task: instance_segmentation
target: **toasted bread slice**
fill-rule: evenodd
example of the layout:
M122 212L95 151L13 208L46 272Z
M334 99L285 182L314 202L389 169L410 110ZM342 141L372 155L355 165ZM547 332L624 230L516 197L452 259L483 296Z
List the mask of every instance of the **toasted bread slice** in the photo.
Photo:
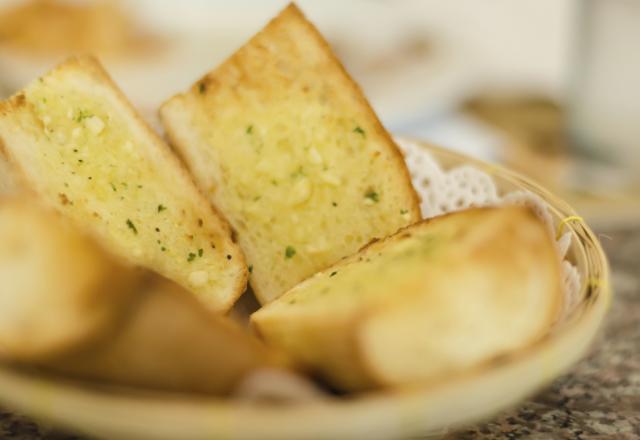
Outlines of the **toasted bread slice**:
M149 272L134 268L106 253L91 239L78 233L69 221L50 209L45 209L29 198L2 197L0 201L0 359L20 364L35 365L74 377L127 385L181 391L227 393L249 372L260 367L283 366L285 361L225 317L213 315L188 292L174 283Z
M170 150L142 121L98 63L90 57L70 59L10 99L0 104L0 141L9 160L16 168L27 186L31 188L44 200L72 219L79 226L91 232L110 250L134 263L154 270L192 291L214 311L227 311L246 286L247 271L241 251L232 241L228 224L214 212Z
M168 136L216 208L225 215L235 230L252 272L250 282L259 300L268 303L305 278L356 251L373 238L386 236L420 219L419 202L400 152L373 112L359 88L350 78L319 33L294 5L290 5L228 60L192 86L190 90L167 101L161 108L161 118Z
M251 372L259 368L286 367L286 359L268 348L259 340L225 316L213 316L194 298L174 283L164 279L154 278L138 293L135 305L121 314L120 318L96 341L42 360L36 363L49 370L79 378L115 384L183 392L226 394L230 392Z
M91 339L118 316L121 311L131 300L133 293L142 283L141 272L117 263L104 252L75 231L71 225L57 214L37 206L33 199L25 197L20 198L3 196L0 200L0 357L26 361L38 359L67 350Z
M335 386L345 390L358 390L376 387L435 381L445 375L461 373L499 356L526 346L542 336L556 318L561 302L561 282L558 258L545 226L528 209L511 207L468 210L422 222L401 231L387 239L372 244L336 265L306 280L275 301L253 314L252 322L266 341L283 349L299 361L316 370Z

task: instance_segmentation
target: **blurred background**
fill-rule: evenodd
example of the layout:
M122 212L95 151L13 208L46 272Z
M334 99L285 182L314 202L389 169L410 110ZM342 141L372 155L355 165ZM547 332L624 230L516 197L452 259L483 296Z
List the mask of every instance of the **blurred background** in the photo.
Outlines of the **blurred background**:
M360 84L385 125L393 134L423 139L486 160L498 162L529 175L570 201L594 226L640 225L640 58L636 57L640 41L640 0L544 0L515 2L508 0L395 0L298 0L298 4L325 35L354 78ZM96 53L125 92L151 123L157 127L156 109L163 100L184 89L231 54L285 5L287 0L132 0L126 1L82 0L0 0L0 95L9 95L71 53Z

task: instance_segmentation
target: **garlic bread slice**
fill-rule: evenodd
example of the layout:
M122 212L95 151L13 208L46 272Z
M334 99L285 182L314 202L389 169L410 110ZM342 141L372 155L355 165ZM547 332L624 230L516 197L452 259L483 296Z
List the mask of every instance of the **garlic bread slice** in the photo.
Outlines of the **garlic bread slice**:
M97 61L88 57L72 58L31 84L7 101L0 103L0 142L6 155L19 174L22 182L46 202L74 221L76 225L90 232L111 251L131 262L154 270L192 291L213 311L227 311L246 287L247 270L240 248L232 241L227 223L217 215L197 189L189 175L167 146L140 118Z
M345 71L324 39L293 3L225 62L202 78L187 91L168 100L161 108L161 119L169 138L214 206L225 215L233 227L252 271L250 282L261 304L268 303L305 278L349 255L374 238L382 238L420 219L419 202L400 152L372 110L359 88Z
M446 376L469 371L495 358L525 347L542 337L556 318L562 301L560 266L553 242L542 222L526 208L506 207L467 210L428 220L407 228L384 240L373 243L354 255L306 280L252 315L252 323L267 342L287 352L295 359L317 372L338 388L349 391L436 381Z

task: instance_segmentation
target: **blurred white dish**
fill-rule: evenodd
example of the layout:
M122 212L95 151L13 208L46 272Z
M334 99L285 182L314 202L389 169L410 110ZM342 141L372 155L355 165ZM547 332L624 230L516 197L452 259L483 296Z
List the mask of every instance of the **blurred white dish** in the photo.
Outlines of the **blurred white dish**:
M451 108L469 91L488 84L527 87L559 93L562 89L569 42L568 35L573 2L542 0L524 5L502 0L489 0L479 3L462 0L447 2L432 0L404 0L400 2L361 0L344 1L338 0L298 0L302 9L334 46L350 72L362 87L384 124L393 130L417 136L424 132L403 130L405 126L418 127ZM179 2L167 0L133 0L121 3L143 27L157 34L169 43L165 51L150 57L126 60L103 59L104 64L134 103L153 121L159 103L187 87L222 61L249 38L284 6L289 0L183 0ZM0 77L4 76L10 91L14 91L53 66L61 58L28 60L0 50ZM20 0L0 0L0 6L16 3ZM86 3L93 0L60 0L75 3Z

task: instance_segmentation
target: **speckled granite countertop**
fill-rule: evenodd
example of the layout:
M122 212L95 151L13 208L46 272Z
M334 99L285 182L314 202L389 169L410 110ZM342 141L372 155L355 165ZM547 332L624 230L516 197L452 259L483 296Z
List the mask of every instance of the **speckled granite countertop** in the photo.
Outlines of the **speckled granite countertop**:
M447 440L488 439L498 438L535 440L552 439L640 439L640 229L630 231L621 231L598 234L611 263L614 300L603 331L593 348L591 355L580 363L568 374L555 381L550 387L515 410L505 413L490 422L447 436Z
M599 235L610 259L613 273L614 301L606 325L590 356L574 368L571 373L560 378L547 389L518 408L505 413L493 420L446 436L446 440L489 439L625 439L640 439L640 229L629 231L617 231ZM0 409L0 439L39 440L69 440L82 438L58 433L36 424L28 419Z

